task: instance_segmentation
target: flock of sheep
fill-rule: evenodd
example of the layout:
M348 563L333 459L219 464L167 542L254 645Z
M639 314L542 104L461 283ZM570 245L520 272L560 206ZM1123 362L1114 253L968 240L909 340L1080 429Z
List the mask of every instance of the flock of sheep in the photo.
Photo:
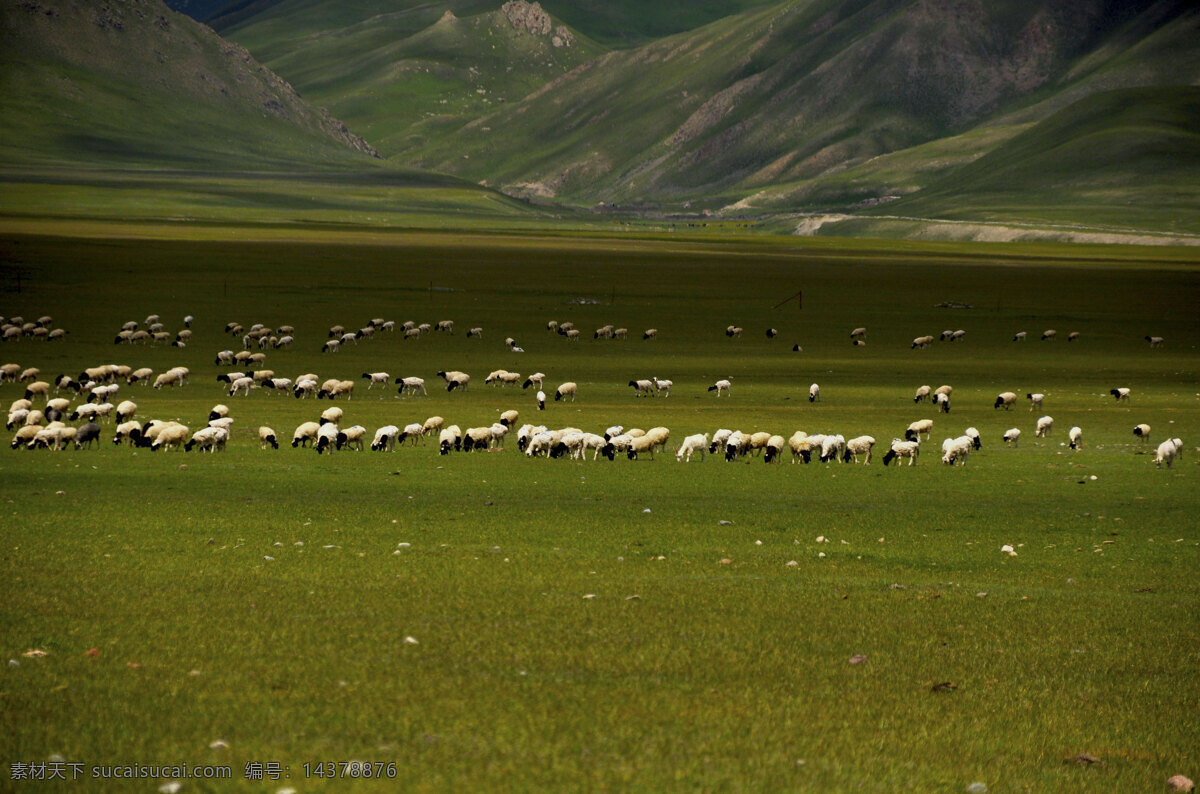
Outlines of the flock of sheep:
M184 449L215 452L225 449L234 420L227 405L214 406L205 426L195 431L177 421L134 419L139 407L131 400L112 401L122 385L151 384L154 390L187 384L190 369L177 366L156 375L151 369L109 364L86 368L76 377L61 375L50 381L40 380L40 369L10 363L0 366L0 381L27 383L25 394L10 405L6 427L14 432L12 448L80 449L100 442L101 422L114 421L113 444L127 443L156 450ZM790 435L723 429L685 437L675 452L677 461L690 461L693 455L721 454L728 462L759 454L766 463L780 462L789 451L793 463L812 459L870 464L876 441L873 437L797 432ZM297 398L353 399L355 379L320 379L310 372L288 380L265 368L265 349L287 349L293 344L295 328L228 323L225 332L242 340L243 351L219 350L214 364L237 369L216 378L228 386L228 396L249 395L252 389L280 390ZM551 429L544 425L525 424L514 431L519 449L528 457L573 458L625 455L631 459L666 451L670 429L609 427L602 434L571 427ZM435 415L423 422L379 427L369 445L373 451L393 451L397 444L417 444L436 433L440 452L498 449L517 425L518 411L509 410L490 426L460 428ZM343 428L344 409L332 405L315 420L303 422L292 434L292 447L313 447L319 453L363 449L368 430L356 423ZM173 346L185 347L191 339L191 315L172 341L157 314L141 323L127 322L117 334L116 343L169 341ZM903 457L911 467L918 461L922 438L930 439L934 421L926 419L911 423L902 436L893 437L882 459L885 466ZM397 329L395 322L376 317L355 332L333 325L323 349L329 351ZM943 464L964 466L971 451L982 447L979 431L968 426L959 437L947 438L940 449ZM395 385L400 395L426 395L425 380L419 376L393 377L385 371L361 373L368 390ZM537 388L537 409L545 409L544 372L527 376L501 369L490 372L484 383ZM628 381L635 397L670 396L673 381L656 377ZM912 401L929 401L943 413L949 413L952 387L919 386ZM17 328L22 335L49 338L50 316L28 324L18 317L0 321L5 329ZM407 322L399 326L406 339L434 332L455 333L453 320L430 325ZM1183 449L1181 439L1167 439L1157 447L1156 466L1170 466ZM463 371L437 371L449 391L468 391L471 376ZM572 323L551 321L546 329L574 341L580 334ZM596 329L593 339L624 339L629 330L609 325ZM579 386L570 380L556 387L554 401L575 400ZM256 433L262 448L279 446L278 433L262 425ZM1019 395L1006 390L995 397L994 409L1012 409ZM1051 433L1054 419L1044 415L1035 421L1035 436L1042 439ZM732 383L725 377L707 388L718 397L730 394ZM1017 446L1022 430L1015 426L1002 434L1005 445ZM1082 446L1082 429L1076 426L1067 432L1071 449ZM1128 402L1132 390L1122 386L1109 391L1117 402ZM1044 393L1027 393L1031 412L1044 406ZM1132 430L1137 438L1148 442L1151 427L1141 423ZM966 332L946 330L941 341L962 341ZM864 343L867 331L861 326L849 334L855 343ZM87 397L74 408L61 391ZM820 401L820 385L809 386L809 402ZM915 338L913 348L930 344L933 336ZM510 351L523 352L511 336L504 342ZM730 325L725 334L738 338L744 329ZM470 328L467 337L482 337L483 328ZM656 339L657 329L646 329L643 340ZM1058 332L1047 329L1041 339L1051 341ZM1145 337L1153 347L1163 344L1160 337ZM1020 331L1012 340L1022 342L1027 334Z

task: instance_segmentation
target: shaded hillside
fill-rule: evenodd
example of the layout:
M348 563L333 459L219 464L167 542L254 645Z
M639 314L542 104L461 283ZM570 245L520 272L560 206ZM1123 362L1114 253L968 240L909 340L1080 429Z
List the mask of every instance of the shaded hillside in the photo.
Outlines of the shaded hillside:
M1200 87L1126 89L1095 94L1057 113L984 156L937 179L916 195L865 214L883 213L938 218L1062 223L1084 216L1096 225L1117 229L1155 229L1166 232L1200 233L1200 98Z
M630 51L608 53L517 104L510 104L447 138L384 154L512 190L575 202L723 206L774 185L815 178L886 154L961 133L1024 105L1043 103L1026 121L1051 113L1055 93L1070 91L1073 98L1113 87L1193 82L1200 73L1194 58L1195 12L1173 3L1114 3L1098 0L1069 4L1009 2L919 2L812 0L748 14ZM1125 59L1127 31L1157 41L1138 60Z
M303 100L288 83L256 62L244 48L216 37L211 30L153 0L101 4L64 0L25 0L0 4L0 83L5 111L0 116L0 162L10 166L51 165L256 168L366 165L375 151L341 122Z
M331 103L355 117L355 127L385 151L400 152L429 139L438 139L510 101L519 100L595 56L601 50L546 14L538 5L515 1L487 13L462 18L447 10L437 21L414 35L407 35L409 15L385 15L310 39L299 50L273 63L305 87L304 93L318 103Z

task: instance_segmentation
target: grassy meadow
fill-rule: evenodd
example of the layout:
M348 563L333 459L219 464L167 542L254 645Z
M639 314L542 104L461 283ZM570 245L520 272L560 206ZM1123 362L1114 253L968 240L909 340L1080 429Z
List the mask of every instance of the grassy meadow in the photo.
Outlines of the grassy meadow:
M75 237L5 232L0 239L0 315L52 316L65 342L4 342L0 356L51 377L103 363L192 368L189 385L175 390L123 385L117 397L138 402L138 419L177 419L197 430L214 404L227 403L236 422L227 451L210 455L115 447L106 423L101 450L0 450L0 617L3 786L54 791L80 784L11 782L12 762L229 764L233 781L184 780L180 791L506 790L948 791L1159 791L1172 774L1200 775L1200 615L1197 444L1200 434L1200 272L1194 251L1172 248L929 244L706 236L503 235L332 231L313 226L166 237L159 225L129 237L88 228ZM260 390L228 398L214 353L241 344L222 330L231 322L296 326L294 348L267 351L266 367L289 379L301 373L359 380L342 425L403 425L437 415L466 429L518 408L522 421L601 432L610 425L670 427L672 441L721 428L875 436L872 465L700 461L527 459L510 436L503 451L439 456L435 444L326 455L287 446L293 429L329 405ZM319 352L331 324L357 329L372 319L456 322L456 332L408 340L386 332L330 355ZM500 368L579 384L578 400L536 409L531 391L484 385L487 373ZM173 333L195 315L188 347L113 345L121 324L155 313ZM887 442L920 417L935 424L916 467L882 467ZM396 780L327 779L303 765L354 760L395 763ZM984 443L963 468L939 463L941 440L976 426ZM358 377L371 370L427 379L428 397L402 397ZM949 415L911 400L920 384L955 386ZM674 380L672 396L636 399L627 381L655 376ZM1152 447L1170 436L1186 441L1174 468L1155 470ZM910 350L913 337L963 328L966 341ZM472 374L468 391L447 393L435 373L449 368ZM149 791L167 781L89 781L94 790ZM249 762L278 762L289 778L246 780ZM546 321L573 321L583 334L576 344L546 331ZM594 341L592 329L610 323L630 329L628 341ZM282 448L260 450L255 429L265 423L279 432ZM996 393L1022 395L1012 412L992 409ZM1050 438L1033 437L1039 415L1055 417ZM1025 392L1045 392L1045 411L1029 412ZM1065 447L1071 425L1084 429L1083 449ZM706 391L720 377L733 381L729 398ZM849 330L867 326L867 346L851 347ZM1024 432L1017 449L1000 442L1008 427ZM1150 445L1130 433L1142 421L1153 427ZM1117 405L1107 392L1129 386L1133 399ZM24 385L1 384L6 406Z

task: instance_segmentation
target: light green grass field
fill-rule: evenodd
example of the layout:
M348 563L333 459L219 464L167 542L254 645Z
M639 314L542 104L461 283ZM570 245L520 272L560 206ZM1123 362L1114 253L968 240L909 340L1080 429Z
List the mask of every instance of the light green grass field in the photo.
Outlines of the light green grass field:
M696 238L671 240L241 230L223 240L7 235L0 241L0 315L53 316L66 342L0 344L0 357L52 376L103 363L192 368L190 384L174 391L122 385L143 418L179 419L197 430L217 402L236 419L229 449L216 455L113 447L108 424L100 451L0 451L0 614L3 789L56 790L55 785L11 782L12 762L79 761L90 790L150 791L164 780L123 784L87 779L94 764L228 764L232 782L185 781L181 790L629 790L962 791L980 781L992 791L1158 791L1171 774L1200 774L1197 472L1200 273L1192 251L1095 247L931 245ZM342 425L408 424L437 414L462 427L489 424L506 408L550 427L669 426L673 449L685 435L726 428L875 436L873 465L653 460L529 460L509 438L504 451L438 456L434 445L326 455L287 446L293 428L329 404L274 394L226 397L213 355L241 344L221 331L229 321L297 326L294 349L267 352L267 366L288 379L304 372L359 381ZM431 323L453 318L458 330L409 341L387 334L321 355L330 324L358 328L373 317ZM486 373L501 368L579 382L579 399L536 412L531 392L484 385ZM188 348L114 346L120 324L157 312L171 332L196 315ZM879 465L888 440L925 416L936 425L915 468ZM395 763L394 782L318 779L303 764L352 759ZM940 442L973 425L985 444L962 468L938 463ZM403 399L358 378L370 370L427 379L429 396ZM911 401L919 384L955 386L949 415ZM635 399L627 381L655 376L675 381L670 398ZM1152 446L1178 435L1186 448L1172 469L1154 469ZM448 368L472 374L469 391L447 394L434 373ZM913 337L962 328L967 340L910 350ZM290 779L247 781L249 762L280 762ZM547 320L572 321L584 332L576 344L544 330ZM626 342L592 340L592 329L610 323L631 329ZM255 429L274 426L284 447L260 451ZM991 407L1004 389L1022 395L1011 413ZM1042 412L1056 419L1049 439L1033 438ZM715 399L706 386L728 376L733 395ZM1084 429L1083 450L1064 446L1071 425ZM1023 397L1044 391L1045 411L1031 414ZM868 345L851 348L849 330L866 325ZM1022 428L1020 448L1004 448L1001 433ZM1152 445L1133 438L1137 422L1152 425ZM1107 395L1117 385L1134 390L1128 405ZM1105 765L1064 763L1087 752ZM821 384L822 402L807 402L811 382ZM1 385L5 406L23 389Z

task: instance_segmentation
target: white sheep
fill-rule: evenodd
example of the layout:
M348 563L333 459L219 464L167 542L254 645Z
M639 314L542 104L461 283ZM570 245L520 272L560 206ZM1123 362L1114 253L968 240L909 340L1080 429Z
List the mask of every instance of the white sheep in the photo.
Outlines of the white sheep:
M436 431L440 431L444 424L444 419L440 416L430 416L423 422L421 432L422 437L427 436Z
M809 393L809 401L812 403L820 400L820 386L816 383L810 384Z
M230 397L235 396L240 390L248 397L252 388L257 388L257 385L252 377L246 377L244 376L231 381L229 395Z
M677 461L686 462L690 462L691 457L694 452L699 452L701 461L703 461L709 442L708 434L694 434L684 438L682 444L676 452Z
M1070 448L1074 450L1079 449L1082 444L1082 429L1077 426L1072 426L1068 432L1069 444Z
M721 379L708 388L708 392L716 392L716 396L719 397L723 391L727 396L730 396L731 381L728 379Z
M376 430L370 448L373 451L385 451L390 452L394 451L397 438L401 430L395 425L386 425Z
M597 459L601 451L608 443L607 439L603 436L592 433L583 433L581 442L579 445L577 455L578 459L584 460L586 456L586 451L593 450L593 462Z
M654 385L655 389L665 397L669 397L670 395L673 384L673 380L661 379L653 376L651 379Z
M882 460L885 467L892 461L900 457L907 457L909 461L908 465L911 466L915 465L920 449L919 441L905 441L895 437L892 441L889 451L885 454Z
M654 384L649 379L642 379L638 380L630 380L628 385L634 388L634 394L635 398L649 396L654 388Z
M798 460L802 460L806 464L810 462L811 458L812 444L808 439L808 434L802 430L796 430L788 440L788 444L792 454L792 463L795 464Z
M556 402L564 399L568 396L574 403L578 388L576 382L565 382L559 386L556 390L554 398Z
M195 448L202 452L207 451L211 453L224 450L229 434L225 428L208 426L196 431L184 446L185 451L190 451Z
M319 426L316 439L316 451L321 455L327 450L331 452L338 450L337 443L337 438L340 431L336 424L328 423Z
M1006 391L997 395L994 404L994 409L998 409L1002 407L1006 410L1010 410L1017 398L1017 396L1014 392Z
M372 389L377 384L386 386L390 379L390 375L386 372L380 371L378 372L364 372L361 377L369 381L368 390Z
M1010 444L1014 447L1019 446L1019 439L1021 435L1021 432L1019 428L1012 428L1004 432L1003 436L1003 440L1006 444Z
M352 400L355 386L355 381L351 380L337 380L328 388L322 388L317 395L319 399L324 398L333 400L339 397L344 397L348 400Z
M905 433L905 440L912 441L918 441L923 434L926 440L930 438L933 427L933 421L929 419L922 419L914 422L910 424Z
M411 376L396 379L393 383L401 385L398 391L401 395L407 393L413 395L426 395L425 380L419 377Z
M319 430L321 425L316 422L308 421L299 425L294 431L291 446L295 448L302 446L308 446L316 441Z
M870 465L873 447L876 442L874 438L868 435L863 435L851 439L845 442L845 450L842 460L847 463L853 462L857 464L859 455L865 455L864 465Z
M1036 421L1035 437L1048 437L1052 430L1053 424L1053 418L1049 416L1043 416Z
M453 391L457 389L464 392L468 389L470 378L469 374L459 371L438 371L436 374L445 380L447 385L447 391Z
M826 435L821 444L820 462L829 462L833 460L840 460L840 458L845 452L846 442L844 438L841 434L836 434L832 435Z
M168 451L173 447L183 446L190 437L191 433L188 427L174 422L166 422L155 435L151 444L151 448L154 452L159 450ZM77 448L80 442L79 438L83 436L82 429L79 437L77 437Z
M964 435L953 439L946 439L943 443L942 447L943 453L942 462L947 465L953 465L957 463L965 466L968 457L973 445L973 440L968 436Z
M766 444L763 457L765 463L777 463L781 461L782 454L787 442L781 435L770 435Z
M1041 408L1044 402L1045 396L1043 393L1027 393L1027 398L1030 403L1030 411L1032 412L1037 408Z
M1161 443L1157 448L1155 460L1156 468L1161 468L1164 462L1168 468L1171 468L1173 462L1179 452L1179 448L1173 439L1169 439Z
M265 449L268 445L275 449L279 448L277 436L274 430L268 426L260 426L257 431L260 442L260 449Z
M355 425L339 431L336 437L335 444L336 449L351 448L361 451L363 450L363 439L366 433L366 428L360 425Z

